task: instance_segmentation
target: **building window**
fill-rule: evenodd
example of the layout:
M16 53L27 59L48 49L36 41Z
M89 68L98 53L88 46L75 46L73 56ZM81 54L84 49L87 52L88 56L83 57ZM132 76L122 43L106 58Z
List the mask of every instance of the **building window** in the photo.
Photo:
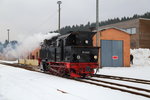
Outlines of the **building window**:
M136 28L126 28L128 29L124 29L127 33L134 34L136 34Z

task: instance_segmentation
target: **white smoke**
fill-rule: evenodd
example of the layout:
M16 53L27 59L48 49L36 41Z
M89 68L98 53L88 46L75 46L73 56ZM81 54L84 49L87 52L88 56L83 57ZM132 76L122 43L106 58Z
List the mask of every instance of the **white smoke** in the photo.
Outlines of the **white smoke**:
M37 48L40 47L41 42L43 42L45 38L46 39L50 39L55 36L59 35L59 33L49 33L45 34L40 33L36 34L30 35L31 36L26 38L20 43L19 44L14 50L11 46L7 46L7 49L6 47L3 53L6 58L7 59L11 59L23 57L27 57L27 55Z

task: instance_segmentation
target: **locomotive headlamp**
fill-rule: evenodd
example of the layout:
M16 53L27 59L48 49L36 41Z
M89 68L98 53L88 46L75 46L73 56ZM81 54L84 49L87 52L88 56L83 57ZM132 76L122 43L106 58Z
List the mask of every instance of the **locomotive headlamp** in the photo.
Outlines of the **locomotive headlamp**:
M94 59L97 59L98 58L96 54L94 57Z
M80 55L77 55L77 59L80 59Z
M90 42L87 40L85 40L85 43L88 44Z

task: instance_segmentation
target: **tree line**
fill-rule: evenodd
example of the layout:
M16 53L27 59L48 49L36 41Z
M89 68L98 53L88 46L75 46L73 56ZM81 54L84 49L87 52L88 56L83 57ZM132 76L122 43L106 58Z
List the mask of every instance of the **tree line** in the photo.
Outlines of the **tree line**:
M91 23L89 21L86 25L82 24L78 25L68 26L62 27L60 31L61 34L66 34L67 32L74 31L90 31L94 29L95 29L96 23L95 22ZM146 18L150 19L150 12L148 12L142 15L135 14L131 17L127 17L117 18L119 17L111 19L110 19L103 21L102 20L99 24L99 26L102 26L116 23L125 21L133 19L142 18ZM58 30L54 31L49 32L51 33L54 32L58 32Z
M11 49L15 49L18 44L18 41L14 40L9 42L8 40L7 41L6 39L4 43L0 42L0 53L3 53L4 52L6 48Z

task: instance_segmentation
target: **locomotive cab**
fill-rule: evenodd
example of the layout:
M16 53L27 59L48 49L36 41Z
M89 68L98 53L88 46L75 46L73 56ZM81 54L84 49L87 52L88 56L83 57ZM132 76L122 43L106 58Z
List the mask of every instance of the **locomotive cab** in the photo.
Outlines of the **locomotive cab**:
M79 32L73 32L69 35L67 35L69 36L65 38L65 45L68 46L92 46L92 38L95 33L96 32L88 32L82 31L84 32L81 31Z

